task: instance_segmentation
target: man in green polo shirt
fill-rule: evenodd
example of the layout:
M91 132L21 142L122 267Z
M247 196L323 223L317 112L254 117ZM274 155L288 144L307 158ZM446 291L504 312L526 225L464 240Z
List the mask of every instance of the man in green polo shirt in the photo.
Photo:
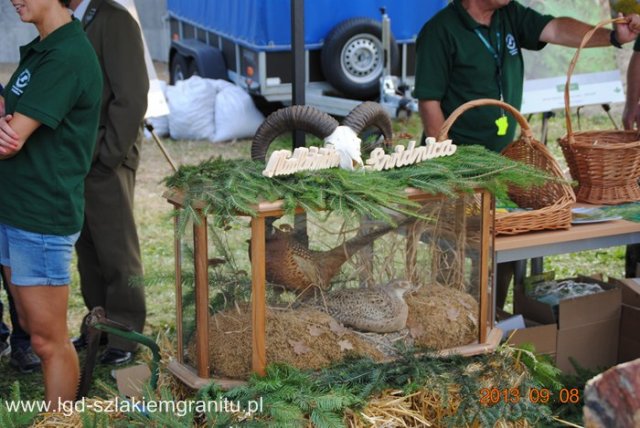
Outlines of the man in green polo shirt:
M523 94L524 67L521 49L538 50L550 43L573 47L579 46L585 33L594 27L571 18L543 15L512 0L454 0L424 25L416 41L417 57L414 96L419 99L419 107L425 136L436 137L447 117L460 105L472 100L483 98L500 99L520 110ZM456 120L448 135L457 145L478 144L498 153L515 138L516 120L498 107L484 106L469 110ZM588 42L587 47L616 46L634 40L640 30L640 16L630 14L624 23L616 25L615 30L599 29ZM502 308L514 268L514 262L499 264L497 272L497 306Z
M468 101L481 98L500 99L519 109L522 103L524 68L521 49L538 50L551 43L574 47L579 46L583 36L592 26L570 18L557 18L541 14L514 1L506 0L454 0L424 25L417 39L417 60L414 96L419 99L420 112L426 136L437 136L442 124L455 108ZM458 144L479 144L498 152L513 140L516 127L515 120L497 107L487 106L470 110L457 119L448 135ZM586 45L590 47L618 45L634 40L640 25L640 16L629 15L626 23L617 25L615 31L600 28Z

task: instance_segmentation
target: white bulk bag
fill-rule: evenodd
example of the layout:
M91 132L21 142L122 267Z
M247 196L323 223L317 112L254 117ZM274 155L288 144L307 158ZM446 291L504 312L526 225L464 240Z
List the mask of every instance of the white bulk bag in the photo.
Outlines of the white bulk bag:
M159 137L166 137L170 135L169 126L169 115L167 114L159 116L149 116L149 110L148 108L146 120L149 124L153 126L155 134ZM151 86L150 93L154 91L159 91L159 93L153 96L162 96L166 102L167 83L163 80L157 79L150 81ZM151 138L151 136L145 128L145 138ZM152 96L150 94L149 103L153 102Z
M221 88L216 97L215 118L215 135L212 141L217 142L231 140L235 138L248 138L253 137L257 129L264 121L264 117L255 106L251 97L244 90L237 86L233 85L229 85Z
M176 82L175 86L169 86L166 91L170 111L169 118L169 129L171 138L196 140L203 139L212 139L215 134L215 122L214 117L217 88L211 79L205 79L198 76L193 76L188 79Z

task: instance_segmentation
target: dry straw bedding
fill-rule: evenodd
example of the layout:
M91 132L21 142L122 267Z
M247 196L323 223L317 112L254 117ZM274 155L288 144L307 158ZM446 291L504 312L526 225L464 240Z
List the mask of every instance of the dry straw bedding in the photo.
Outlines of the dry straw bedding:
M407 296L409 315L406 329L396 333L386 334L364 333L345 328L329 315L319 310L305 307L297 309L283 309L269 308L267 312L266 333L267 362L286 363L301 369L321 369L341 360L350 355L366 355L377 361L392 359L396 349L395 344L400 341L407 345L417 345L436 350L440 350L472 343L477 340L477 327L478 305L473 297L461 291L437 285L422 286L418 291ZM243 305L219 312L211 317L209 323L209 353L213 374L233 378L247 378L251 371L252 328L250 307ZM193 341L189 347L190 355L196 355Z

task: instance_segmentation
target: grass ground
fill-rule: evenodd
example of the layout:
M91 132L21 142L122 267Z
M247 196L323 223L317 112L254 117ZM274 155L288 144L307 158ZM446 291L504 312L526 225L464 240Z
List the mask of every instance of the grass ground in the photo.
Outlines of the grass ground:
M151 336L165 334L170 338L174 337L174 315L175 303L173 277L173 229L171 215L172 209L162 196L165 189L162 179L173 173L153 141L149 139L144 142L142 153L142 161L137 178L135 211L140 238L147 281L146 290L148 310L147 324L145 333ZM545 260L545 267L555 270L560 277L599 272L618 277L623 275L624 247L616 247L607 249L550 257ZM226 158L245 158L249 157L250 141L246 140L217 144L201 141L175 141L169 140L164 143L177 164L194 164L213 156L221 155ZM8 398L10 386L16 381L20 382L24 400L42 398L42 381L41 374L21 375L11 368L5 359L0 362L0 399ZM77 334L82 317L86 311L79 292L78 278L75 274L71 286L71 300L69 306L69 324L72 334ZM551 119L549 134L549 147L559 161L565 163L555 140L564 133L564 120L560 117ZM583 129L611 129L611 124L604 114L596 109L591 109L582 120ZM396 131L412 133L417 139L418 119L414 116L408 123L395 123ZM115 382L110 378L109 370L99 368L95 377L110 387L115 387ZM541 124L538 116L530 119L534 132L538 135ZM0 81L5 81L10 65L0 65ZM619 121L619 109L614 109L614 116ZM94 389L94 394L104 394L103 389Z

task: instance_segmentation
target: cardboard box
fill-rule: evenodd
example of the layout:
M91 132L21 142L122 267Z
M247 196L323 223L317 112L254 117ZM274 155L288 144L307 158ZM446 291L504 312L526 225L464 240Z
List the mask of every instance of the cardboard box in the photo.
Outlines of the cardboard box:
M618 355L618 337L620 324L621 304L621 290L616 285L588 278L579 277L575 280L598 283L606 291L599 293L560 301L556 315L552 306L538 301L525 295L523 287L516 287L514 295L514 305L517 313L521 313L527 318L542 324L553 324L557 327L556 350L556 365L563 371L570 373L575 372L569 358L574 358L581 367L594 369L601 367L608 367L616 364Z
M622 294L622 303L629 306L640 308L640 278L626 278L624 279L611 279L610 281L620 287Z
M622 363L640 358L640 308L624 305L623 304L621 314L620 329L618 353L618 363Z
M507 343L517 346L527 343L533 344L537 354L549 355L554 362L555 360L557 336L557 327L555 323L544 325L525 319L525 327L516 329L507 333ZM497 315L498 320L505 320L512 316L498 308Z
M622 294L622 307L619 337L618 358L618 363L622 363L640 358L640 278L626 278L624 279L611 280L620 287Z
M509 338L508 343L518 346L527 343L533 344L537 353L547 355L555 361L557 347L557 328L555 324L541 325L537 324L523 329L515 330Z

